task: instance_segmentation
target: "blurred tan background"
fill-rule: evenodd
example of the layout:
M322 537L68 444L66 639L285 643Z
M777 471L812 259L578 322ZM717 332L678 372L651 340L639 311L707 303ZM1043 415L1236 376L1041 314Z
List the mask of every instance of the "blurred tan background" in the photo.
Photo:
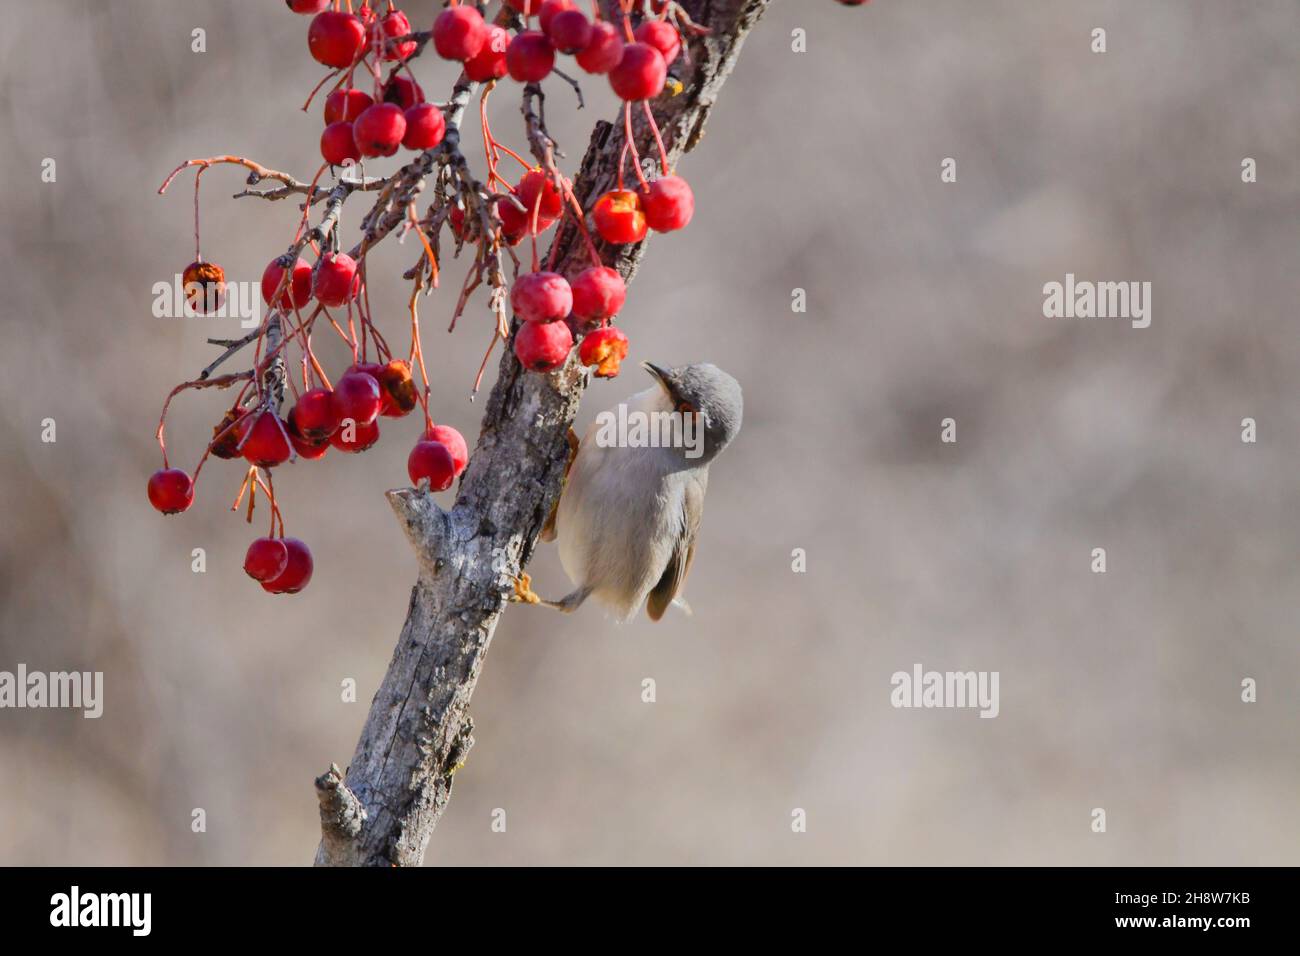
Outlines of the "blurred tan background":
M746 386L745 431L714 468L700 548L687 593L696 614L616 627L592 606L571 617L512 607L499 627L472 707L478 741L428 853L429 863L1296 864L1299 860L1300 605L1296 301L1300 300L1300 8L1293 0L1093 2L881 0L854 11L825 0L784 0L756 30L696 152L680 168L695 187L699 211L687 232L654 240L623 317L637 361L717 361ZM181 159L232 152L308 177L318 161L319 109L297 110L321 72L305 53L306 22L276 0L8 4L0 55L3 553L0 557L0 668L104 670L105 715L0 710L0 863L308 864L318 837L312 776L348 759L403 619L416 566L382 493L402 484L416 422L399 421L368 454L286 466L276 481L290 526L316 553L315 580L299 597L265 596L240 570L251 530L229 511L241 470L211 461L189 514L163 520L145 501L161 399L214 356L204 337L236 334L236 321L153 319L151 287L191 261L191 175L159 199L156 186ZM243 183L235 169L204 175L204 254L248 282L286 245L298 213L292 204L228 199ZM453 336L443 335L450 290L423 305L437 416L475 438L480 410L467 395L491 326L481 297ZM892 709L889 676L918 662L933 670L999 670L1002 715ZM1082 279L1152 281L1153 325L1043 318L1041 286L1069 272ZM417 250L386 241L372 262L372 304L391 341L405 341L403 270ZM168 423L174 462L191 469L228 395L182 395ZM576 164L592 120L613 113L603 80L588 80L589 109L576 114L564 84L548 82L551 125ZM648 382L633 365L588 393L579 424ZM522 151L517 95L507 88L494 99L495 132ZM530 568L542 594L569 590L551 547ZM431 99L446 94L454 70L427 57L416 68ZM427 27L436 5L415 0L405 9ZM939 443L940 419L957 419L957 444ZM1089 572L1092 548L1107 548L1109 573ZM1259 420L1258 444L1239 441L1244 416ZM957 158L958 183L939 183L942 158ZM350 243L363 205L354 199L343 219ZM1109 53L1089 52L1095 26L1107 28ZM1242 678L1259 681L1258 703L1239 701ZM1107 809L1108 833L1090 832L1091 808ZM808 313L791 314L792 288L807 289ZM791 549L807 549L808 573L791 573ZM340 702L340 681L356 678L359 702ZM1245 156L1258 161L1259 183L1240 182ZM808 833L791 833L791 809L807 810ZM57 183L40 182L42 158L57 159ZM792 29L807 29L808 53L791 53ZM208 832L191 833L192 808L206 809ZM190 52L193 28L207 30L207 53ZM57 443L39 441L45 417L57 420ZM206 549L207 573L190 571L194 547ZM645 677L657 681L657 703L640 701ZM507 832L491 832L493 809L507 810Z

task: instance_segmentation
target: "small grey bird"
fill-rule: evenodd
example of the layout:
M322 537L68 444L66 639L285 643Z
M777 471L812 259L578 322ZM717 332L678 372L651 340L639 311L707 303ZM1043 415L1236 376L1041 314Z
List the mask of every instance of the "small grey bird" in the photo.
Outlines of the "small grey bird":
M543 540L557 539L562 565L577 589L556 603L544 600L531 593L527 576L521 576L517 598L572 613L590 596L610 607L621 621L631 617L645 602L650 619L658 621L672 602L685 606L679 596L692 561L704 503L709 466L740 431L743 409L742 391L735 379L712 364L695 364L666 369L644 362L643 367L657 380L654 386L629 398L624 405L600 414L579 444L552 522L542 534Z

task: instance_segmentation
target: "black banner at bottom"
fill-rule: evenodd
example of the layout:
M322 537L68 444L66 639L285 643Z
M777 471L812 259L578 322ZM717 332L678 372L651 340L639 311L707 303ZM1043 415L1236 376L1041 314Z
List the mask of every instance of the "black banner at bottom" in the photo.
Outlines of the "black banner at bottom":
M750 935L768 935L779 922L803 934L845 927L860 935L864 930L911 933L921 927L927 942L978 934L978 939L1032 939L1050 935L1183 942L1197 937L1226 945L1260 930L1270 936L1289 926L1295 873L1284 869L774 869L621 870L597 875L583 870L488 869L448 870L431 867L415 870L37 868L1 870L0 913L7 938L52 934L87 942L110 939L219 942L225 939L263 943L337 932L348 938L368 924L372 940L438 941L441 926L479 927L480 934L507 921L514 926L564 930L572 941L609 934L609 920L628 921L665 943L688 927L691 939L723 933L733 943Z

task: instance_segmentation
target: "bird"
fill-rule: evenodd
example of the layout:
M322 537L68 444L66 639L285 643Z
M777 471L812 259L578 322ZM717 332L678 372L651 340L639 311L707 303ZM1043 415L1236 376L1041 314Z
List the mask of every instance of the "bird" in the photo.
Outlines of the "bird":
M632 618L644 603L650 620L659 621L672 603L690 612L680 594L694 557L711 464L739 434L743 415L742 388L734 378L713 364L699 363L667 368L646 362L641 365L655 380L654 385L599 415L576 448L558 504L541 536L544 541L556 540L562 566L576 589L558 601L544 600L532 592L529 577L522 573L516 582L514 599L571 613L592 597L609 608L620 622Z

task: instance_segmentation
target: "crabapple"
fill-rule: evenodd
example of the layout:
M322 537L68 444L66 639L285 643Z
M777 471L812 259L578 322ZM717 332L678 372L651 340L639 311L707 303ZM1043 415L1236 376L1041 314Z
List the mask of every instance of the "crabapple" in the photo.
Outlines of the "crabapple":
M512 78L522 83L539 82L551 72L555 59L555 50L550 41L544 34L536 30L525 30L515 35L508 47L506 57L507 69Z
M291 410L289 418L292 432L297 431L304 439L317 440L328 438L339 426L339 417L335 408L331 390L323 387L316 387L302 393Z
M269 410L263 410L255 419L243 442L241 452L244 458L256 465L266 468L271 468L291 459L295 454L283 423L275 413Z
M414 106L405 111L406 130L402 140L402 146L412 150L423 150L437 146L443 139L445 132L445 119L442 110L432 104L422 103Z
M312 576L314 565L310 551L303 542L296 538L286 537L281 539L286 549L287 558L284 570L276 577L260 582L263 589L270 593L298 593L306 587Z
M694 212L693 192L685 180L675 175L667 175L655 180L643 194L643 203L647 225L658 232L668 232L683 228L690 222Z
M619 62L609 73L610 84L616 94L623 100L634 101L650 99L660 94L666 82L667 66L663 56L657 48L642 42L635 42L625 45Z
M341 427L330 437L330 443L341 451L349 453L360 453L372 447L378 440L380 435L378 421L373 421L368 424L363 424L349 420L342 423Z
M413 448L408 457L408 474L413 486L418 486L421 479L428 479L431 491L441 491L450 487L455 478L457 469L451 451L439 441L420 440Z
M681 49L681 38L676 28L665 20L644 20L636 29L634 35L637 41L651 46L659 50L666 64L671 64L677 57Z
M514 347L515 355L524 367L534 371L548 372L563 365L573 344L573 336L565 322L538 323L534 322L524 322L516 333Z
M288 565L288 550L283 540L269 537L261 537L251 542L247 550L243 567L248 575L259 582L271 580L280 576Z
M421 88L416 82L403 75L395 75L389 79L382 89L382 102L395 103L402 111L426 100Z
M313 14L321 12L329 7L331 0L286 0L286 4L293 12L301 14Z
M478 10L466 4L461 4L444 10L435 20L432 31L434 47L439 55L445 59L464 62L472 59L478 55L489 36L487 25Z
M516 195L528 211L530 218L535 205L538 211L539 222L559 218L563 211L564 199L552 180L541 168L535 168L524 174L516 188Z
M327 307L341 307L355 295L354 287L357 279L357 266L355 260L345 253L327 253L321 257L314 280L313 291L318 301Z
M619 372L621 361L626 357L629 345L626 335L616 326L606 326L593 331L584 337L579 349L579 358L583 365L595 365L594 376L608 378L616 377Z
M431 424L426 430L424 436L425 440L438 442L444 445L451 454L455 465L455 472L457 476L464 470L468 463L469 453L466 441L460 432L452 426Z
M192 479L184 470L173 468L156 471L149 479L147 489L149 501L154 508L165 515L185 512L191 505L194 498L194 488Z
M363 156L391 156L396 152L406 132L406 121L402 108L395 104L385 102L368 107L353 123L353 134L356 145Z
M477 82L485 82L505 76L507 72L506 55L510 41L510 34L502 27L492 24L487 27L486 37L477 54L464 62L464 69L468 79Z
M503 198L497 201L496 206L497 215L501 219L503 234L510 245L516 245L530 230L531 212L519 209L515 204L507 199ZM537 224L537 232L543 232L553 224L554 220L539 214Z
M311 299L312 275L311 265L302 258L298 258L293 266L290 282L282 292L278 304L281 309L302 308ZM261 281L261 291L264 302L271 306L271 300L282 280L284 268L278 259L274 259L265 268Z
M505 0L505 4L526 17L530 17L539 13L539 11L544 5L542 0Z
M539 271L518 276L511 290L510 299L512 308L522 320L532 323L550 323L566 317L572 309L573 300L569 282L555 272Z
M592 32L588 43L584 49L576 54L575 60L582 69L591 74L607 74L618 65L622 57L624 46L623 38L615 27L606 21L601 20L592 24Z
M200 260L192 263L185 268L182 277L182 286L187 303L192 310L200 314L206 314L216 311L224 303L226 292L224 270L217 264Z
M240 456L240 445L251 421L251 413L237 406L227 411L222 420L213 428L213 438L209 446L210 453L223 460L230 460Z
M378 368L376 372L371 373L379 385L381 393L381 415L388 417L402 417L409 413L416 405L418 396L409 363L404 360L394 359L387 364Z
M328 451L331 443L329 438L315 440L306 438L297 433L291 418L287 426L290 442L298 456L304 460L317 460L324 457Z
M395 42L397 38L410 35L412 31L410 21L404 13L398 10L392 10L381 18L372 22L370 29L370 43L381 43L383 59L389 61L406 59L415 51L417 44L415 40Z
M327 95L324 105L324 120L327 125L341 121L353 121L374 102L371 96L360 90L351 88L336 90Z
M577 318L586 321L597 321L612 317L620 311L626 299L626 288L624 280L616 270L605 266L593 266L579 273L570 283L572 294L572 313Z
M361 160L361 154L355 142L352 122L341 121L330 124L323 130L320 140L321 155L330 166L341 166L350 161L355 162Z
M637 193L623 189L606 192L598 199L593 209L592 216L598 232L608 242L618 244L639 242L645 237L647 229L646 219L641 199Z
M376 379L369 374L359 371L347 373L336 382L331 397L331 406L340 427L330 437L338 434L347 419L352 420L359 428L374 423L380 412L382 403L380 387Z
M327 10L316 15L309 26L308 37L309 50L313 58L324 65L337 68L350 67L365 45L366 31L361 19L350 13Z
M573 0L543 0L539 7L535 2L533 8L538 15L540 29L549 36L550 32L550 26L557 14L576 9Z
M591 41L593 33L591 23L583 12L575 8L560 11L552 16L548 27L544 22L543 29L555 47L562 53L573 54L581 52Z

